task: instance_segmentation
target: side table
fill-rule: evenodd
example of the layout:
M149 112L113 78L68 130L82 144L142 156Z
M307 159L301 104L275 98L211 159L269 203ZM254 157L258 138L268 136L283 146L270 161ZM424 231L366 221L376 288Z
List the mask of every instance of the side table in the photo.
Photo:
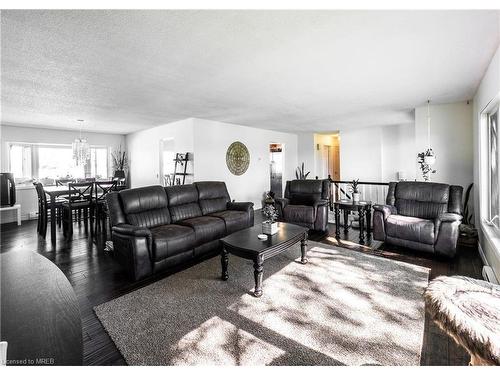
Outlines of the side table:
M365 227L365 218L366 220L366 226L367 238L369 239L371 235L371 217L372 201L360 201L356 202L348 200L341 200L333 202L335 217L336 228L335 237L337 241L340 240L340 216L341 210L343 210L344 218L344 233L348 235L348 226L347 224L349 212L353 211L357 211L359 215L359 228L360 232L359 239L359 244L364 245L365 243L365 237L364 233Z

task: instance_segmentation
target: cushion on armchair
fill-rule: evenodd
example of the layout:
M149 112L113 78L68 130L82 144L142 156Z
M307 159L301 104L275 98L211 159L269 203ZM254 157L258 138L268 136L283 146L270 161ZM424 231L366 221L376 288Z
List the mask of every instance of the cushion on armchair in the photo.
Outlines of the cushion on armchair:
M386 221L386 231L388 236L403 239L410 241L423 243L431 245L434 244L434 222L430 220L400 215L390 215Z
M306 223L310 224L314 223L315 219L315 211L313 206L299 205L294 205L290 204L284 208L284 218L286 222L295 223Z

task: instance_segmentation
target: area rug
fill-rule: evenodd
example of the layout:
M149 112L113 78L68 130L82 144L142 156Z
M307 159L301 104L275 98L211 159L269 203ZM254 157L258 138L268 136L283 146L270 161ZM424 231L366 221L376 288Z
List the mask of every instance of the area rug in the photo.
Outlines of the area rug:
M264 262L263 297L255 298L251 294L254 284L252 262L229 255L229 281L220 280L221 267L219 257L213 258L133 292L93 308L98 317L129 365L363 365L419 365L424 328L424 307L423 292L428 283L429 269L310 241L308 255L309 263L304 265L299 262L300 249L297 245L285 253Z

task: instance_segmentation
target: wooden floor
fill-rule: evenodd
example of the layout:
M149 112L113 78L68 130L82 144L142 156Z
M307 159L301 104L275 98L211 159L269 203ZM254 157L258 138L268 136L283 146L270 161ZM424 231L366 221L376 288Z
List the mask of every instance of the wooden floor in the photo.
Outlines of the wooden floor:
M82 319L84 346L84 365L126 365L125 361L105 331L92 310L94 306L118 297L164 277L166 274L141 282L133 283L128 280L120 267L113 258L113 254L103 250L103 246L97 246L89 241L83 227L75 224L73 240L66 240L62 235L62 231L58 229L56 246L50 244L50 230L45 241L38 237L36 231L36 221L24 221L20 227L13 223L1 225L1 252L26 250L39 252L57 265L65 274L73 286L79 301ZM451 261L438 260L431 257L397 248L388 248L376 241L369 242L367 246L357 246L359 232L351 230L349 234L341 239L341 246L360 251L427 267L431 269L430 278L442 275L465 275L481 279L482 262L476 249L460 247L456 258ZM467 365L469 361L467 353L459 347L426 316L421 365ZM311 240L337 245L334 235L334 227L330 224L329 235L311 234ZM256 212L256 223L261 220L259 212ZM170 273L178 272L178 268Z

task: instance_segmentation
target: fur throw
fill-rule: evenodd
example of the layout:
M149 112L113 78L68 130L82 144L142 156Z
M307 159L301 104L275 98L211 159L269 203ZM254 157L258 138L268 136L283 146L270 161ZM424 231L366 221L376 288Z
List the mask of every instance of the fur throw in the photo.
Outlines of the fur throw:
M500 286L484 281L461 276L446 277L442 276L431 281L424 294L427 308L432 318L442 329L453 337L458 344L463 346L473 358L480 358L482 364L495 365L500 365Z

